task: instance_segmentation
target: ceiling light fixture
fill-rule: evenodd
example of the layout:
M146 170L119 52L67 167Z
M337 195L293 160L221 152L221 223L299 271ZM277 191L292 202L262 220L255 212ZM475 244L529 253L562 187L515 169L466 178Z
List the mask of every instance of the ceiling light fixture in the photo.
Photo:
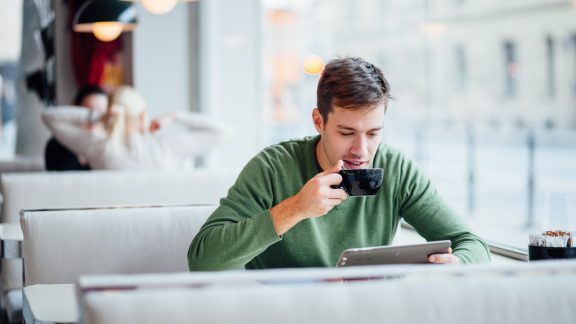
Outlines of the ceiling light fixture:
M197 0L125 0L123 1L137 2L141 2L143 7L148 11L154 14L160 15L165 14L171 11L175 7L178 2L186 2L199 1Z
M85 2L77 12L74 19L73 30L77 32L93 33L96 38L104 42L114 41L120 34L125 31L132 31L135 27L137 23L136 11L133 5L122 1L114 0L93 0Z
M320 74L324 68L324 64L323 60L320 56L316 55L309 55L304 58L304 68L305 72L309 74L316 75Z
M179 0L141 0L141 2L144 8L145 8L150 12L156 14L164 14L172 10L176 5L178 1Z

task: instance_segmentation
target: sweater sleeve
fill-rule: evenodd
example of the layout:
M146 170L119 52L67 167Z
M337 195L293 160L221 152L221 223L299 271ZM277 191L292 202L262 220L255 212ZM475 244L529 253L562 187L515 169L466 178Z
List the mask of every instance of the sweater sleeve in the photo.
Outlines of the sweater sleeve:
M450 240L452 244L453 254L457 256L462 263L490 263L490 254L487 244L479 237L472 233L465 221L452 210L442 199L423 172L412 162L404 160L401 173L405 174L400 184L400 214L407 222L413 226L418 233L428 241L443 240Z
M246 264L265 250L271 245L281 240L275 230L269 210L272 206L272 193L271 188L272 172L260 156L256 156L246 166L240 174L236 182L229 191L227 197L222 199L219 206L209 218L192 241L188 251L188 262L190 271L213 270L221 270L243 268Z
M50 108L42 113L42 119L44 123L55 137L68 148L75 152L76 154L84 156L89 155L89 149L101 141L95 138L85 127L90 118L94 118L89 109L79 107L67 106L66 107Z
M229 130L220 122L202 114L187 112L178 112L174 114L176 124L182 126L176 131L161 132L158 137L163 143L167 144L179 155L183 157L198 155L206 153L216 146L221 144L229 135Z

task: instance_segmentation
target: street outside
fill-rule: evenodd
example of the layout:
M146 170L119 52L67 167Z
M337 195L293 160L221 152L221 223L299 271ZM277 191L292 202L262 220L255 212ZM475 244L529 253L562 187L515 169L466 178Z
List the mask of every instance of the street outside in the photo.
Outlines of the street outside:
M448 130L428 131L423 135L404 136L410 132L400 132L396 137L393 128L387 132L391 137L388 143L401 149L410 157L416 160L425 169L440 193L454 209L467 218L474 229L485 239L523 249L527 249L528 233L551 229L576 230L576 133L555 134L549 133L536 133L533 154L533 203L529 204L530 157L526 131L512 132L476 132L472 145L467 139L466 132L461 130L454 132ZM472 188L468 183L469 169L474 170L474 184Z

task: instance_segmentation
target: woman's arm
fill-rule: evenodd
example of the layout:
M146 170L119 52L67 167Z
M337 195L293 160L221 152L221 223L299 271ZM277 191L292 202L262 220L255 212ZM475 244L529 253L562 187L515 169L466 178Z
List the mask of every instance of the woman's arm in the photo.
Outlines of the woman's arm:
M172 112L156 118L151 121L150 130L153 132L165 127L173 123L177 123L187 127L191 130L206 132L216 132L218 133L226 131L225 125L208 116L203 114L190 112Z
M75 152L76 154L88 157L87 154L91 147L101 141L91 133L87 128L89 120L93 118L100 119L100 114L91 113L90 109L72 106L66 106L64 107L50 108L42 113L42 119L44 123L55 137L68 148Z
M223 123L219 122L214 119L202 114L187 112L178 112L168 114L152 120L149 130L154 131L167 128L167 126L172 124L184 126L178 130L171 132L167 130L167 132L158 136L161 140L171 146L174 151L183 156L190 156L203 154L209 151L214 147L221 144L230 132L230 131Z

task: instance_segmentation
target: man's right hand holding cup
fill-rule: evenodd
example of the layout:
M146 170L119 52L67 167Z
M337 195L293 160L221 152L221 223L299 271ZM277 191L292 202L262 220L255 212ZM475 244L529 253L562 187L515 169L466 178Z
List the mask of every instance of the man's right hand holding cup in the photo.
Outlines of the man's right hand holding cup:
M344 201L348 196L344 190L331 188L331 186L338 186L342 181L342 177L338 172L342 167L343 163L340 159L335 166L318 174L308 181L297 194L283 201L270 209L270 211L277 234L281 236L300 221L309 218L319 217L327 214L330 210Z

